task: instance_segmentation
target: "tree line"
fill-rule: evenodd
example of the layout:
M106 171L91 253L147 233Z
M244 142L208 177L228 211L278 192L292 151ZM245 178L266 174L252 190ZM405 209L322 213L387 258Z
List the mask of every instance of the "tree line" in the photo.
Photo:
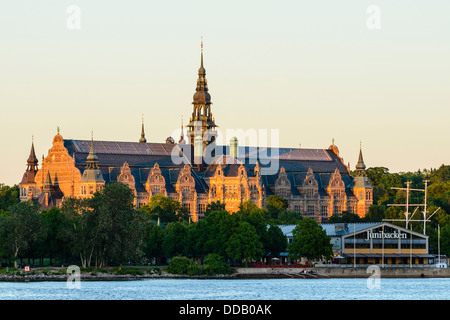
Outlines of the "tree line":
M303 219L301 215L279 207L278 199L268 206L270 210L260 209L250 201L242 204L239 212L232 214L226 211L224 205L218 202L209 204L205 213L205 218L196 223L191 222L186 208L182 207L179 202L161 195L152 196L150 203L137 210L133 207L134 195L127 185L119 183L110 183L101 191L86 199L69 198L64 201L62 206L40 211L38 206L32 202L20 202L16 196L17 187L2 187L4 202L0 211L0 260L17 266L25 258L33 264L43 264L44 258L49 259L51 265L74 263L86 267L101 267L112 265L151 263L164 264L167 258L182 256L202 260L209 254L216 254L224 259L238 264L258 259L266 255L276 255L286 250L287 241L277 224L295 223Z
M70 198L65 200L62 206L40 211L37 205L32 202L19 202L19 186L11 187L0 185L0 263L6 262L17 266L24 258L35 264L43 264L45 257L52 265L74 263L84 267L148 263L164 264L166 259L181 256L202 261L211 253L216 260L223 260L238 264L276 255L287 250L292 260L302 257L315 258L328 257L332 254L329 239L314 220L303 218L300 213L288 209L288 202L280 196L268 196L266 208L259 208L250 201L244 202L236 213L230 214L222 203L215 202L208 205L204 218L194 224L190 219L188 211L175 200L159 195L152 197L150 203L136 210L133 206L134 195L126 184L110 183L100 192L95 193L93 197L85 199ZM405 192L391 187L405 187L406 181L411 181L411 188L424 189L424 180L428 180L428 213L440 208L426 226L426 234L430 236L430 253L437 253L437 229L440 225L441 254L450 255L450 167L443 164L440 168L406 173L389 173L389 169L382 167L367 168L366 173L373 187L374 202L366 216L362 218L349 212L331 216L327 222L379 222L385 219L404 219L403 211L397 207L388 207L390 203L405 203ZM289 244L278 225L295 224L293 242ZM424 192L411 193L410 203L423 203ZM423 223L412 223L413 231L423 232ZM391 222L403 226L401 222Z

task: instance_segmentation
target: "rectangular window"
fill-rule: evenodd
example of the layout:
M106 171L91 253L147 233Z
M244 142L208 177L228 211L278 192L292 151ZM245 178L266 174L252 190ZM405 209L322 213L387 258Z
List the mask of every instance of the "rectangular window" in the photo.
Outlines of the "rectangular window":
M203 203L197 203L197 214L201 215L202 213L203 215L206 210L206 208L207 204Z
M339 205L335 205L334 208L334 213L339 214L341 214L342 211L342 207Z
M190 203L184 203L182 206L188 209L189 213L191 211L191 209L190 211L191 207Z
M323 217L327 217L328 215L328 206L321 206L321 214Z
M307 209L307 215L310 216L314 216L315 212L315 207L313 206L308 206Z
M300 213L301 211L301 205L294 205L294 211Z

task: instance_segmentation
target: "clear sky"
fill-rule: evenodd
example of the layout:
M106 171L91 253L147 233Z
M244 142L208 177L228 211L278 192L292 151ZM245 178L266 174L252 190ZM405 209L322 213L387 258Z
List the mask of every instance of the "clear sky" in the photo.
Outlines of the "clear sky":
M145 117L146 137L149 142L162 142L180 126L181 116L189 120L200 59L200 37L204 36L204 60L216 123L223 129L279 129L280 147L328 148L333 138L345 162L355 167L361 140L366 166L386 166L391 172L410 171L450 164L450 2L446 0L421 1L341 0L294 1L212 0L149 1L77 0L22 0L2 2L0 13L0 151L0 182L10 185L21 182L33 135L38 159L47 154L58 125L64 138L89 139L93 130L97 140L139 141L141 126L141 114ZM80 8L80 29L70 30L66 22L73 15L66 11L71 4ZM366 10L372 4L380 9L380 29L370 30L366 23L373 13Z

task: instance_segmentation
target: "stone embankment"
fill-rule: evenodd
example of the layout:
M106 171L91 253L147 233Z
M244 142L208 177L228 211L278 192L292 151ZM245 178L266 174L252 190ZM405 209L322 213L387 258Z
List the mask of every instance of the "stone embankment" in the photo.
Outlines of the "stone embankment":
M131 274L119 274L96 272L84 272L80 274L80 281L110 281L133 280L156 279L271 279L294 278L314 279L317 278L367 278L374 274L374 271L363 267L355 268L348 267L344 268L336 267L293 268L284 268L280 267L272 268L269 267L265 268L236 268L234 274L226 275L194 275L196 276L170 274L165 271L157 273ZM376 269L377 274L382 278L450 278L450 268L443 269L415 267L413 268L398 268L389 267ZM70 275L65 273L61 270L58 272L50 272L42 273L38 272L28 273L20 272L0 273L0 282L21 282L44 281L67 281Z
M80 281L117 281L153 279L187 279L185 278L194 279L229 279L236 278L236 274L226 275L216 275L212 276L208 275L200 275L192 276L171 274L163 271L159 274L120 274L120 275L108 273L80 273ZM48 281L67 281L71 274L58 273L60 274L50 274L36 273L30 274L14 272L16 273L4 274L0 274L0 282L25 282Z
M340 267L325 267L303 268L279 268L281 267L269 268L237 268L236 271L240 278L287 278L298 277L306 270L310 270L319 277L338 278L369 278L374 272L375 270L362 267L353 268L349 267L344 268ZM377 271L380 277L387 278L450 278L450 268L441 269L426 267L415 267L411 268L405 267L388 267L384 268L380 267Z

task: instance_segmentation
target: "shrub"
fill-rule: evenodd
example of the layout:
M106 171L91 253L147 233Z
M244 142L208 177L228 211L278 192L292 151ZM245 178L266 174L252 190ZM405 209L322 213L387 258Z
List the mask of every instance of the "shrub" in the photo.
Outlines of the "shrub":
M203 270L204 273L209 275L218 274L231 274L232 270L228 263L227 263L223 257L217 254L209 254L205 257L204 261Z
M193 275L201 274L201 269L196 262L189 258L180 256L176 256L171 259L168 266L167 271L172 274L176 274L180 275L184 274Z
M130 275L134 276L138 275L142 275L144 274L143 271L136 268L120 268L115 271L116 276L117 275Z

